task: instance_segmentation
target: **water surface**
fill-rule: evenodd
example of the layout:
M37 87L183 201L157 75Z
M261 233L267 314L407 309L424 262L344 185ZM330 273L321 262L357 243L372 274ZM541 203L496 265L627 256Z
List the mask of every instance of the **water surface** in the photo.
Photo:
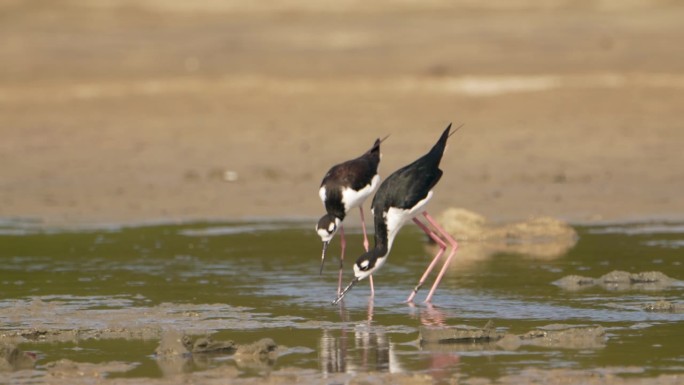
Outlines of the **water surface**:
M428 262L430 251L420 230L411 226L401 231L388 262L375 277L376 295L371 302L366 281L353 288L340 306L330 305L336 294L338 242L333 241L323 276L318 274L321 244L310 222L201 223L70 230L38 230L30 224L10 223L0 224L0 334L23 330L56 331L79 330L82 335L45 342L35 335L35 341L21 342L20 349L37 353L37 369L64 357L77 362L132 362L132 370L110 376L140 377L162 377L166 370L152 355L160 340L154 333L146 335L144 330L178 330L191 335L207 335L246 344L268 336L284 347L270 370L297 368L321 373L408 372L426 373L440 380L454 376L495 378L531 367L588 369L609 367L630 368L624 376L649 376L683 371L684 314L647 312L641 306L662 299L681 303L684 287L679 284L655 290L612 290L599 286L568 292L551 283L571 273L596 278L615 269L634 272L658 270L676 279L684 279L681 254L684 246L684 225L675 223L636 223L577 228L579 239L575 246L556 258L500 253L452 266L433 299L434 306L403 303ZM599 325L608 330L605 345L584 348L524 346L506 350L493 345L419 345L419 326L483 325L491 319L499 330L519 334L548 324ZM228 355L193 360L181 370L198 371L223 365L237 365ZM361 235L348 230L348 260L352 261L361 251ZM239 367L244 376L264 376L264 369ZM121 331L120 336L97 338L97 331ZM428 287L416 296L419 302L426 296ZM348 262L344 280L352 279ZM471 246L462 243L463 253Z

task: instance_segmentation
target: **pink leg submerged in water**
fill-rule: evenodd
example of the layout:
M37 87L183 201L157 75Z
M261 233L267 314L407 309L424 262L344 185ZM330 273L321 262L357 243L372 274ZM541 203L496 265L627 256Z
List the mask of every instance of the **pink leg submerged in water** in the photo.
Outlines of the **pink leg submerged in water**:
M363 233L363 239L364 237L363 244L364 248L366 252L369 250L369 240L368 240L366 228L365 223L365 219L363 209L361 206L359 206L361 222Z
M362 206L359 206L363 235L364 239L363 244L365 251L368 252L369 250L369 244L365 223L365 219ZM374 297L374 286L373 279L372 275L368 277L369 279L370 288L371 292L371 297ZM339 291L338 289L338 293L339 295Z
M409 296L406 302L411 303L418 291L425 282L427 276L431 273L440 257L442 256L448 246L452 246L452 250L445 261L442 268L437 276L433 285L424 302L429 304L433 295L442 278L445 273L458 246L456 240L447 232L425 211L423 215L430 224L437 232L433 231L419 220L415 217L413 220L428 236L438 244L440 249L430 263L420 279L418 283ZM441 235L449 244L449 245L439 236Z
M341 223L339 228L340 238L340 245L341 249L339 270L338 279L338 285L337 292L338 296L340 295L342 290L343 268L343 264L346 248L346 239L344 233L344 229ZM364 239L363 245L366 252L368 252L369 248L369 241L368 241L364 215L363 213L363 209L359 206ZM374 297L374 287L373 280L372 276L368 276L371 292L371 297Z
M340 261L338 279L338 286L337 290L338 296L340 295L342 288L343 268L343 264L344 256L346 248L346 242L344 234L344 229L342 225L341 224L339 229L340 235L340 246L341 248Z

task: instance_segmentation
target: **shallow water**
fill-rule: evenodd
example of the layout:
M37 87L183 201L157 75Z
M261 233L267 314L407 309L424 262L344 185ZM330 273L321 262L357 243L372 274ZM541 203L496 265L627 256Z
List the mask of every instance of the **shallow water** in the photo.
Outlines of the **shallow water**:
M570 274L597 277L614 270L634 272L658 270L675 279L683 279L684 225L668 223L639 223L577 228L579 240L574 247L554 259L502 253L452 265L433 300L434 306L403 304L429 259L423 236L414 226L405 228L396 241L389 261L375 277L376 297L369 302L367 281L352 289L339 307L331 305L336 290L338 242L333 241L323 276L318 274L321 246L310 222L203 223L62 231L38 230L31 223L0 223L0 335L28 329L41 332L28 335L36 341L21 342L18 348L36 353L39 372L49 363L64 358L79 362L121 361L132 364L129 371L113 373L109 377L159 377L174 370L199 371L224 365L237 366L242 376L261 376L269 370L284 368L310 369L322 375L337 372L420 372L441 380L452 376L497 378L529 367L586 369L614 367L626 376L647 376L684 371L681 343L684 338L684 314L647 312L641 306L662 299L681 304L684 288L680 281L667 288L614 290L598 286L568 292L551 283ZM607 341L597 346L523 346L508 350L492 344L419 345L419 326L483 325L490 319L498 330L518 334L549 324L600 325L607 329ZM170 368L153 356L160 339L154 330L176 330L193 335L210 335L215 339L249 343L268 336L282 346L274 366L241 366L230 356L195 357L183 362L182 368ZM354 260L361 250L361 235L348 229L348 261ZM40 334L71 331L82 333L44 339ZM351 279L350 263L346 264L345 281ZM428 285L416 297L421 302L427 293ZM462 253L471 246L461 243Z

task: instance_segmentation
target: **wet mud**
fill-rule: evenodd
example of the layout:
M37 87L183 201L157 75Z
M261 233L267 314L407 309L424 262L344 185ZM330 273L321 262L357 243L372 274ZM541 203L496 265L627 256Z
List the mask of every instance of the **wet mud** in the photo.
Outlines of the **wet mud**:
M467 344L470 350L475 349L492 349L515 350L524 345L554 348L571 349L596 349L605 347L607 338L604 328L600 326L583 326L556 324L552 324L537 328L522 334L516 334L498 331L494 327L491 321L481 328L464 326L442 327L420 327L420 345L429 346L433 344Z
M469 384L487 385L492 384L547 384L551 385L572 384L595 385L670 385L680 384L682 380L682 376L677 374L662 375L651 378L631 378L622 376L641 372L641 369L630 367L610 367L587 371L570 369L562 369L542 370L531 367L517 374L503 376L494 381L487 379L478 379L474 381L469 381Z
M650 291L658 291L663 290L675 285L681 285L682 282L672 278L661 272L657 271L650 271L634 273L616 270L608 273L598 278L587 277L576 275L569 275L553 282L553 284L565 290L576 291L594 287L599 287L606 290L623 291L633 290Z
M278 345L270 338L264 338L249 344L237 344L231 340L215 340L209 336L192 337L177 330L165 330L155 353L155 359L164 376L170 376L182 373L190 373L199 368L204 370L212 368L212 360L230 358L236 363L237 369L244 370L270 370L276 361L278 354Z
M678 313L684 313L684 303L674 303L669 301L661 300L659 301L645 304L642 308L646 311L653 312Z

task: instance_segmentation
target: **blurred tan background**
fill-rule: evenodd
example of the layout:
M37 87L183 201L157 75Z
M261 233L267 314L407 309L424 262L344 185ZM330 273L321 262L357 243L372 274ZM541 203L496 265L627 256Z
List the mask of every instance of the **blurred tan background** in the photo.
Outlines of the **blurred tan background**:
M266 217L317 217L324 212L316 191L328 167L366 152L375 138L392 134L383 145L382 176L426 153L448 122L466 125L453 138L441 166L445 172L429 209L435 213L451 206L465 207L497 220L517 219L549 214L576 222L684 216L684 161L684 2L643 0L356 1L276 1L82 0L20 1L0 0L0 218L35 218L50 224L68 224Z

